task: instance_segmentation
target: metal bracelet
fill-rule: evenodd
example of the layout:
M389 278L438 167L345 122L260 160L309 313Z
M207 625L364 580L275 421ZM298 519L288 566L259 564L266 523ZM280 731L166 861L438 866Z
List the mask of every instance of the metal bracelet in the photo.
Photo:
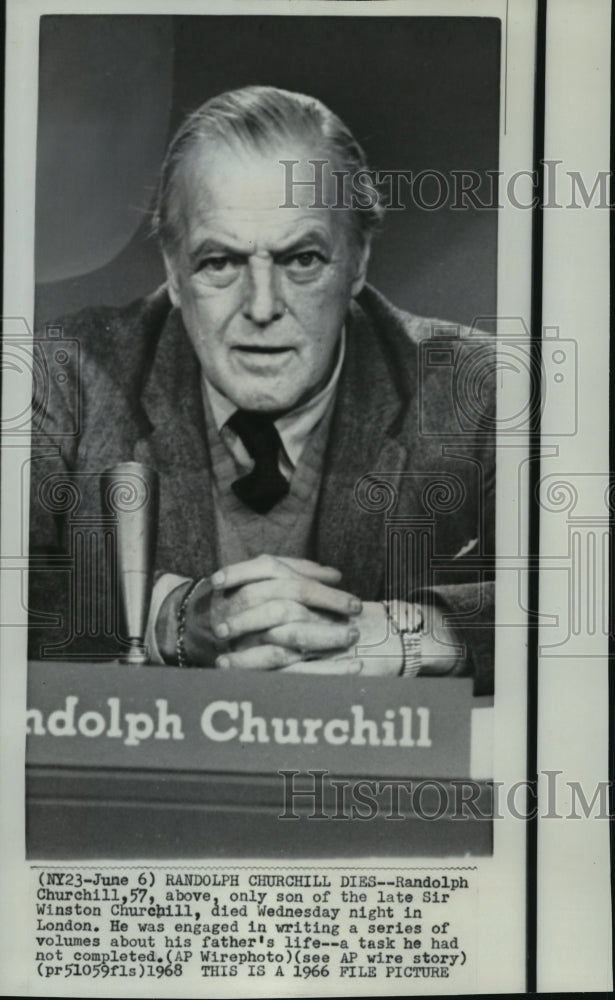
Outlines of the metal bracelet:
M399 672L399 676L412 678L418 674L422 665L421 649L422 645L421 639L424 620L420 605L414 604L415 620L412 627L400 627L395 620L387 601L381 601L394 634L399 634L402 646L402 663Z
M422 665L422 636L424 621L423 613L420 605L413 603L414 620L411 628L407 626L400 630L403 652L403 662L400 676L411 678L418 674Z
M201 580L197 579L191 583L183 597L177 612L177 621L176 644L177 662L178 666L186 668L191 666L186 653L185 644L186 618L190 600Z
M422 664L422 633L419 628L418 630L410 630L402 629L400 634L402 643L403 653L403 661L400 676L411 678L416 676L420 671Z

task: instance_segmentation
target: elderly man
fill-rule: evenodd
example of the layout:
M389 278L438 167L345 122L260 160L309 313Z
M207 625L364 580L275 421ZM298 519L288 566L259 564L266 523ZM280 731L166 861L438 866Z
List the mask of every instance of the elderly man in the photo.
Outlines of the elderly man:
M420 366L420 342L432 337L434 323L398 311L365 283L372 235L382 213L373 187L353 188L353 179L366 167L362 150L343 123L318 100L270 87L249 87L211 99L188 118L171 143L162 170L156 220L167 276L167 287L123 309L92 309L61 321L65 338L79 342L79 368L68 366L62 383L51 385L43 434L35 436L31 518L33 655L60 655L68 647L85 655L107 655L118 648L118 626L105 610L104 584L89 584L89 610L75 609L74 590L53 564L69 548L67 523L100 522L98 474L118 461L136 458L158 470L160 481L157 569L147 637L155 662L226 669L406 675L474 674L477 692L488 691L492 672L493 586L492 579L494 479L492 389L469 401L475 423L459 432L464 388L450 383L454 366L472 358L472 340L461 335L449 349L449 363ZM54 510L44 486L63 479L78 488L70 510ZM96 580L105 539L93 546L88 579ZM398 534L387 531L386 514L397 519ZM51 629L40 613L58 611ZM374 490L390 500L378 507Z

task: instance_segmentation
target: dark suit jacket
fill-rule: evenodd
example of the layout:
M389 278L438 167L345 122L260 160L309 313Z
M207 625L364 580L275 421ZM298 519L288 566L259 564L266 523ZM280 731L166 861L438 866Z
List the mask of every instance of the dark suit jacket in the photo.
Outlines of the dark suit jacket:
M464 672L475 675L477 694L491 689L493 657L494 447L494 371L492 346L486 337L473 338L464 331L434 337L435 323L398 310L369 287L351 305L347 321L347 352L338 388L319 498L312 556L322 564L335 565L343 572L342 586L367 601L394 597L443 602L465 650ZM31 657L115 656L122 641L115 607L103 575L105 530L101 522L99 474L119 461L135 459L157 468L160 478L160 509L156 569L197 577L210 574L215 568L214 521L199 366L178 314L163 289L126 307L88 309L55 323L56 336L42 336L40 351L50 373L36 401L32 456L30 609ZM63 346L56 337L61 325Z

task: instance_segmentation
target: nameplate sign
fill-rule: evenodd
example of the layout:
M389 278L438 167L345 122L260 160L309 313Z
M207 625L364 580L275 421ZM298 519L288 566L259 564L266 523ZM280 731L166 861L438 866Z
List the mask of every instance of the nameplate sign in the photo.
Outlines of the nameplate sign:
M324 769L333 774L411 778L464 778L470 775L472 680L464 679L342 678L209 670L126 666L115 663L66 663L47 661L28 665L27 763L34 766L79 767L268 774L284 769Z

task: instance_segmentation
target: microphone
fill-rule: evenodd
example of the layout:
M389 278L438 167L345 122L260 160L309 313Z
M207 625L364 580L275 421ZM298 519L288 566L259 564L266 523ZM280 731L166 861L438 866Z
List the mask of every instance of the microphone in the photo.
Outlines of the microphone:
M103 511L113 522L115 542L113 556L114 570L111 574L114 588L119 586L120 606L125 634L130 647L120 658L120 663L142 665L149 663L149 652L144 640L152 593L159 505L159 486L157 471L137 461L125 461L101 473L101 495Z

